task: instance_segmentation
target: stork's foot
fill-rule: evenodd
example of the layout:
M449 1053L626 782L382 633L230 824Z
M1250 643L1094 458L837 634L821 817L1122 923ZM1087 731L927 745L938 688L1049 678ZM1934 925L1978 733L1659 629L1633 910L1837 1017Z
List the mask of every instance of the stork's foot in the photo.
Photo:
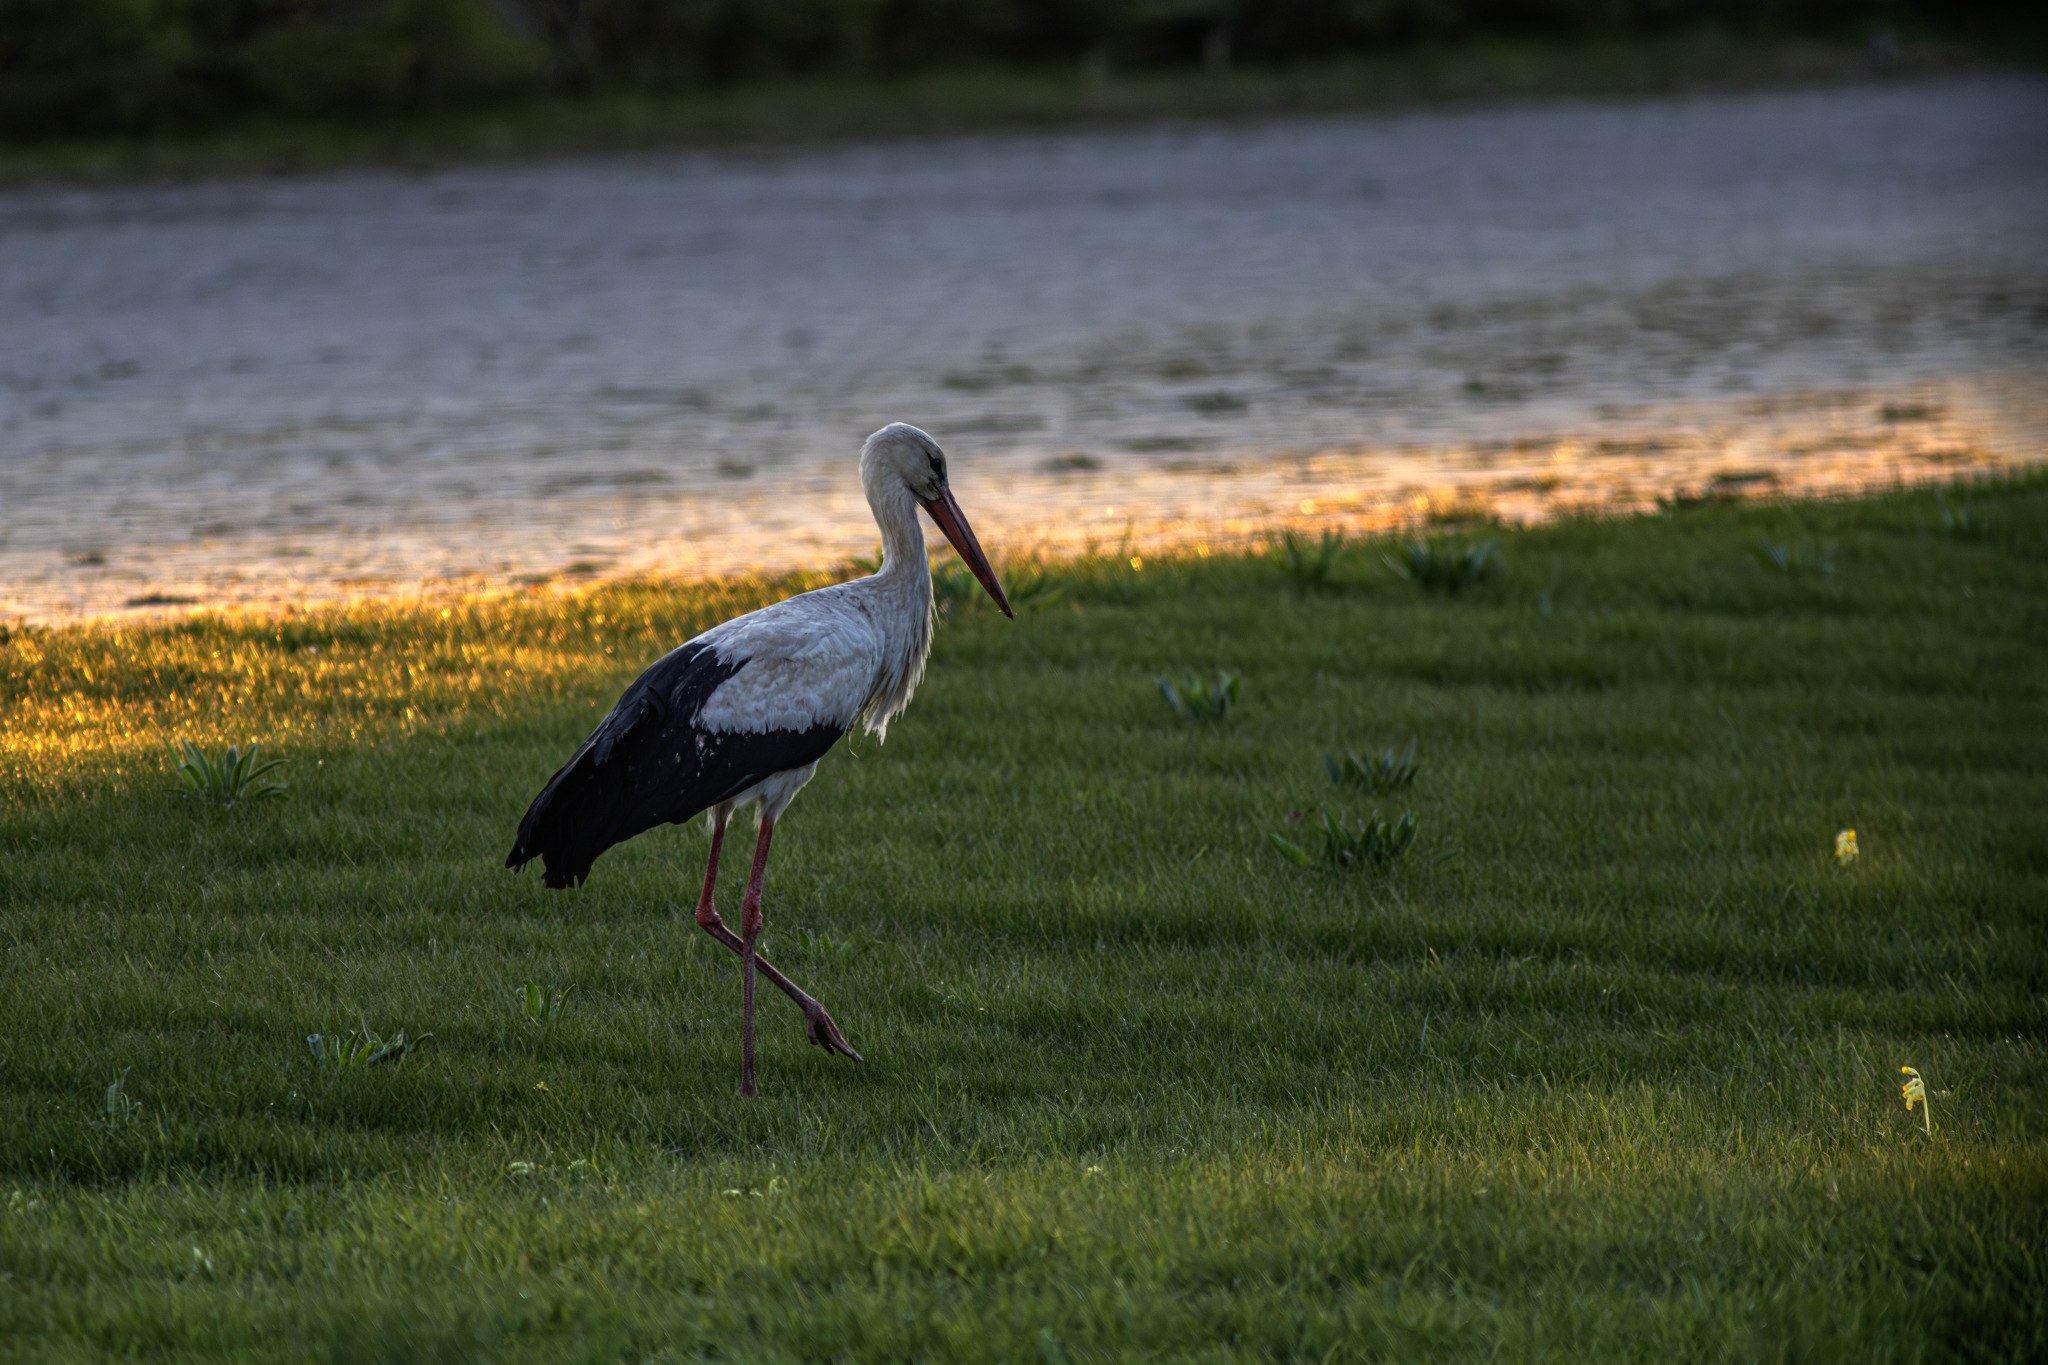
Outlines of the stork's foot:
M810 1042L858 1062L865 1060L846 1041L823 1007L765 959L757 956L756 960L759 971L803 1009L807 1022L807 1034ZM706 932L738 954L744 954L743 941L727 927L715 909L703 905L697 913L697 922ZM743 1091L744 1096L751 1097L751 1093Z
M809 1041L813 1044L835 1052L856 1062L860 1062L864 1059L849 1045L822 1006L813 999L805 1009Z

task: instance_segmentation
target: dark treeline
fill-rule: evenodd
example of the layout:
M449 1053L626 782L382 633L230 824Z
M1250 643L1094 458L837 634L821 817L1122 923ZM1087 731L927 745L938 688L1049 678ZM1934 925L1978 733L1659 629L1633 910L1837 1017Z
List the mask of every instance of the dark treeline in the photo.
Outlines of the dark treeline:
M672 90L801 75L881 76L962 65L1155 67L1230 62L1268 64L1495 39L1653 38L1706 30L1734 35L1848 38L1886 26L1954 25L1997 14L1996 0L0 0L0 135L27 137L187 130L250 117L360 117L453 107L533 93L618 88Z

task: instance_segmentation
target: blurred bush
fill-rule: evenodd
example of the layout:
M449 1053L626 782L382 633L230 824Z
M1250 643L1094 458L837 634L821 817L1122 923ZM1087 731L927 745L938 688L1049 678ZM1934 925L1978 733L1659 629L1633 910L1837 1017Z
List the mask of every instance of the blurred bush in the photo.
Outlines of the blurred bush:
M385 0L353 8L304 6L275 23L248 33L237 54L250 94L267 107L295 115L364 108L382 110L452 104L533 86L546 70L546 55L540 44L510 28L486 0Z
M253 114L356 116L456 105L539 87L549 70L548 50L489 0L0 0L0 134L29 135L135 132L206 125Z
M1271 63L1489 39L1652 37L1709 29L1725 33L1851 35L1898 23L1961 23L1999 10L1991 0L1151 0L0 0L0 136L29 137L184 129L261 116L356 118L446 108L552 89L681 88L805 74L878 75L951 65L1166 65L1238 61Z

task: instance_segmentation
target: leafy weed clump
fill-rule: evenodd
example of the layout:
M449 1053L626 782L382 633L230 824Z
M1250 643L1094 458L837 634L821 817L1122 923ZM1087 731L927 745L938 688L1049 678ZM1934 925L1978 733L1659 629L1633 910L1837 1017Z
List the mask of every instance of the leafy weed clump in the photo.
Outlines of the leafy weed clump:
M387 1040L365 1026L346 1035L310 1034L306 1041L316 1065L331 1072L348 1071L382 1063L399 1061L430 1039L431 1033L412 1039L402 1030Z
M1006 593L1014 610L1021 611L1050 606L1062 597L1066 589L1065 577L1041 561L1019 559L1003 566L1002 577Z
M955 620L965 609L971 609L982 593L981 587L965 564L956 559L949 559L936 566L932 573L933 597L934 607L940 618L949 622Z
M948 558L933 567L932 576L934 609L942 620L953 622L966 613L991 608L993 604L967 565L956 558ZM1063 577L1037 561L1020 561L1005 566L1001 576L1013 610L1024 611L1050 605L1062 596L1066 585Z
M1305 594L1311 591L1333 589L1338 586L1334 576L1345 546L1344 536L1340 531L1326 530L1322 534L1319 544L1312 549L1306 539L1289 530L1269 539L1269 561L1285 575L1296 589Z
M570 991L566 989L549 990L531 978L522 982L515 991L522 1017L526 1023L545 1033L560 1019L565 1012Z
M121 1127L139 1120L144 1106L125 1092L125 1081L130 1069L124 1069L105 1089L103 1100L105 1115L105 1126L112 1128Z
M1218 723L1228 719L1237 703L1239 695L1239 678L1226 670L1219 670L1213 683L1204 683L1191 671L1186 671L1178 687L1164 674L1156 680L1163 697L1175 713L1183 719L1196 722Z
M1472 546L1449 540L1436 541L1425 539L1404 543L1399 558L1389 555L1382 557L1396 575L1426 590L1453 593L1491 581L1499 575L1502 565L1497 542L1489 541Z
M1419 770L1415 760L1416 742L1412 737L1405 749L1398 753L1390 747L1378 758L1362 757L1355 753L1340 756L1324 753L1324 763L1333 783L1377 794L1405 788L1413 784Z
M1274 849L1303 869L1320 862L1344 870L1389 867L1401 857L1413 843L1417 827L1412 812L1405 812L1395 821L1386 820L1377 809L1355 824L1341 812L1334 820L1326 808L1320 813L1324 842L1319 856L1276 833L1267 836Z
M1767 538L1759 538L1757 545L1758 561L1768 569L1791 576L1812 574L1831 575L1835 572L1836 546L1831 542L1820 544L1810 540L1775 542Z
M1950 536L1964 540L1978 540L1983 538L1985 529L1983 521L1976 513L1973 500L1965 494L1959 502L1951 503L1940 489L1935 493L1942 529Z
M181 783L180 796L225 811L245 802L283 797L288 789L282 781L265 781L267 774L286 765L284 760L259 761L259 746L251 744L246 754L233 744L217 759L211 758L188 739L173 751L181 757L175 772Z

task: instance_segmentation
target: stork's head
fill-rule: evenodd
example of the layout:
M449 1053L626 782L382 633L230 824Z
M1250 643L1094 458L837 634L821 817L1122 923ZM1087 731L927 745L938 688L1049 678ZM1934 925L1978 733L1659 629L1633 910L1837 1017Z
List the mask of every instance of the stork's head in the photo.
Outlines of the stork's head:
M892 423L871 434L862 449L862 482L879 515L887 502L891 483L905 489L925 508L964 562L1005 615L1015 617L995 573L951 491L945 454L926 432L904 423Z

